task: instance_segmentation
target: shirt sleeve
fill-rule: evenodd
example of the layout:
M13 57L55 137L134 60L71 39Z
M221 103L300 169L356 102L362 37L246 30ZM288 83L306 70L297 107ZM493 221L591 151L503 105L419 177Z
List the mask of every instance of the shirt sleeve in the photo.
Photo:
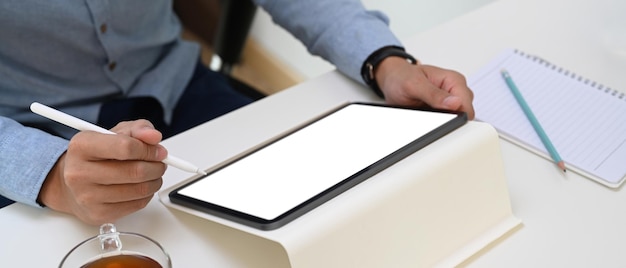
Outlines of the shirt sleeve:
M390 45L401 46L400 42L388 27L389 20L383 13L376 11L368 11L359 0L308 0L304 1L282 0L253 0L272 16L273 21L291 33L305 45L310 53L321 57L332 63L343 73L355 80L364 83L360 75L361 66L368 56L379 48Z
M0 195L4 196L18 202L34 206L40 206L37 202L38 195L44 180L62 153L67 149L68 141L36 129L23 126L12 119L0 116Z

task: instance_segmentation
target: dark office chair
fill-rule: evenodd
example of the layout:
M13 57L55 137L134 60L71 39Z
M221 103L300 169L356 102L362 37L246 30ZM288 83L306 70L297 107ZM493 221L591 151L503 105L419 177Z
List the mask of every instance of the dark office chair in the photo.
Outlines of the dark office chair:
M4 207L13 203L15 202L11 200L4 197L0 195L0 208Z
M230 75L233 67L240 61L241 54L249 32L257 7L251 0L179 0L174 2L174 8L181 19L183 25L206 43L211 45L214 53L211 65L215 71L221 72L229 78L231 85L236 90L256 100L260 99L266 96L255 88L240 81L234 78Z

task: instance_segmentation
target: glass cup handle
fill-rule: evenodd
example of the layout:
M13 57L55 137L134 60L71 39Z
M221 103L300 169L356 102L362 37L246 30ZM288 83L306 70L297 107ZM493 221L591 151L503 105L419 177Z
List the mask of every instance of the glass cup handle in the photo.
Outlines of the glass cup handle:
M100 235L98 235L100 242L102 252L121 251L122 247L122 243L119 237L119 232L117 232L115 225L111 223L107 223L100 226Z

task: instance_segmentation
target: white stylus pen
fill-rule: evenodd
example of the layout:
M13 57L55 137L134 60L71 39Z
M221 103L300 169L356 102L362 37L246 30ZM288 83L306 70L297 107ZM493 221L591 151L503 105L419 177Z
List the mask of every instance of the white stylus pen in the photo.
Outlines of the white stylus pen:
M31 111L42 116L78 130L83 131L92 131L107 134L117 134L113 132L75 117L39 103L33 102L30 107ZM181 159L171 155L168 155L162 162L168 165L175 167L184 171L205 175L206 173L187 161Z

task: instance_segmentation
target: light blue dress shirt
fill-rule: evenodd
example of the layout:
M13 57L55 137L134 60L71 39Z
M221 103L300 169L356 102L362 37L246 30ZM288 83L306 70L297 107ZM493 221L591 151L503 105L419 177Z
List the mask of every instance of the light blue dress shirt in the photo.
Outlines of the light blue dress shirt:
M171 0L1 0L0 8L0 194L19 202L37 206L36 200L43 181L58 158L67 148L68 140L75 132L68 128L31 113L27 107L35 101L56 107L65 112L92 122L97 120L101 102L123 96L153 96L163 105L166 121L190 79L199 56L199 45L180 39L181 26L177 16L173 13ZM272 15L274 21L285 28L302 41L312 54L318 55L331 62L342 72L360 82L360 68L366 57L380 47L400 44L388 27L388 20L381 12L367 11L358 0L255 0L259 5ZM61 134L65 139L59 138L35 129L24 127L20 123L39 123Z

